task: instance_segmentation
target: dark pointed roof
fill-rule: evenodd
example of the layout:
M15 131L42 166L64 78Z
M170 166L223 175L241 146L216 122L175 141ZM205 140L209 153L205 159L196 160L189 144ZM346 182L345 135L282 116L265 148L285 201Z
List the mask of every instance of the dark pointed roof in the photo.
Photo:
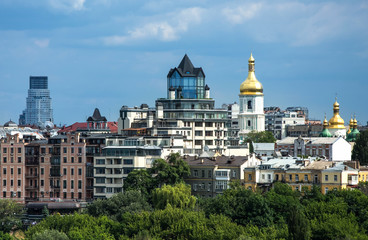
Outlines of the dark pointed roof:
M205 90L210 90L209 86L206 84L205 86Z
M98 108L95 108L93 115L88 118L87 121L107 121L106 117L105 116L101 116L100 112Z
M202 68L195 68L192 63L187 54L185 54L178 67L175 68L170 70L167 77L170 78L175 71L177 71L180 75L182 77L198 77L201 73L205 78L205 75Z

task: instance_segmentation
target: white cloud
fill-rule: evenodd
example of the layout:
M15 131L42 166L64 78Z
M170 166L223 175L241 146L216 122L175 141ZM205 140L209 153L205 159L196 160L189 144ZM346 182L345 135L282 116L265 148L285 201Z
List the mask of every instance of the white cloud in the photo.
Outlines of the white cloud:
M183 10L178 13L172 13L158 18L164 18L170 20L149 22L141 26L129 31L126 35L119 36L119 35L105 37L103 40L106 45L121 45L133 42L136 40L152 39L156 39L162 41L174 41L180 38L181 34L187 31L189 26L201 22L201 14L204 10L200 8L188 8Z
M49 0L48 2L50 6L56 9L67 11L79 11L84 9L84 6L85 0Z
M252 19L259 11L262 7L262 3L254 3L248 5L238 6L233 8L227 7L222 10L222 14L227 18L227 20L234 24L240 24L247 20Z
M50 40L48 39L36 39L35 41L34 39L34 44L41 48L47 48L49 45Z

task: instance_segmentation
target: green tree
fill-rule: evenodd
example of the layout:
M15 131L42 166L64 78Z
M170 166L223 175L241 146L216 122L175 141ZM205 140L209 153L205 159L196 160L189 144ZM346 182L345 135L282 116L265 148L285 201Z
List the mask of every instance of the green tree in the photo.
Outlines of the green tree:
M193 209L195 205L196 201L195 197L191 195L191 190L190 186L183 183L179 183L173 186L169 185L164 185L164 186L160 188L156 188L153 192L153 204L156 209L163 209L167 207L167 205L169 205L173 207Z
M121 215L126 212L132 212L147 211L151 210L151 206L149 204L146 200L144 195L138 191L131 190L126 192L113 195L110 199L100 199L95 201L87 206L87 210L89 214L95 217L104 216L108 216L114 220L120 220Z
M12 200L3 199L0 199L0 231L2 231L5 233L7 233L20 227L22 223L21 220L21 216L23 212L22 206L16 202Z
M200 200L200 207L205 211L206 215L215 214L222 214L231 218L235 222L244 226L250 224L255 225L259 227L267 227L273 225L273 217L274 213L263 196L259 194L243 188L238 188L234 189L229 189L225 191L223 195L219 195L214 198L204 199Z
M41 232L36 232L31 238L31 240L51 240L49 239L56 240L69 240L68 236L65 233L57 231L58 230L49 230L47 229Z
M352 159L355 160L359 161L362 165L367 165L368 163L368 130L367 130L360 132L360 133L357 138L352 152Z
M148 170L144 169L139 169L141 170L135 170L129 173L127 177L124 181L124 183L123 187L124 191L134 190L138 190L139 191L144 195L148 197L152 190L156 187L155 184L154 180L151 174Z
M1 230L0 232L0 240L13 240L13 237L9 234L7 233L3 233Z
M173 185L177 183L184 182L184 177L186 177L190 175L190 170L189 166L181 157L179 153L173 153L168 156L167 161L160 159L155 160L151 169L152 173L157 175L155 176L156 186L160 186L164 184L169 184Z
M249 133L248 133L246 137L247 142L264 143L275 143L276 141L275 137L273 136L272 132L268 131L264 131L256 132L258 131L253 131Z

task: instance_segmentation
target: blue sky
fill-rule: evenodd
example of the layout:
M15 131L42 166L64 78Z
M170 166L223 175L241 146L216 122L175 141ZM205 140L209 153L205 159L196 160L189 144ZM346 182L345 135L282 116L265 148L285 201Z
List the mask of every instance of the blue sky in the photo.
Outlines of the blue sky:
M230 1L168 0L145 1L133 0L0 0L0 125L11 119L17 122L19 115L25 108L29 76L46 75L49 79L55 123L67 124L84 121L91 115L96 106L111 121L117 121L121 105L137 106L144 102L153 107L156 98L166 97L166 77L170 68L176 67L186 52L196 67L202 67L206 75L206 83L211 87L211 95L216 101L216 105L238 101L239 87L247 75L247 61L251 51L256 60L256 77L264 84L265 106L305 106L309 108L311 118L323 119L325 112L328 118L332 116L332 105L337 94L342 116L346 123L355 112L359 123L365 125L368 120L367 104L368 100L368 1Z

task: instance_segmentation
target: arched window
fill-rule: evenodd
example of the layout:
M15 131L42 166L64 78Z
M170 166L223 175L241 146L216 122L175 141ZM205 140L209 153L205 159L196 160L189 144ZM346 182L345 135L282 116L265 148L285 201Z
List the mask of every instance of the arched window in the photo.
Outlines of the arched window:
M252 101L250 99L247 103L248 107L246 108L251 109L252 109Z
M252 121L248 120L248 126L251 126L251 122Z

